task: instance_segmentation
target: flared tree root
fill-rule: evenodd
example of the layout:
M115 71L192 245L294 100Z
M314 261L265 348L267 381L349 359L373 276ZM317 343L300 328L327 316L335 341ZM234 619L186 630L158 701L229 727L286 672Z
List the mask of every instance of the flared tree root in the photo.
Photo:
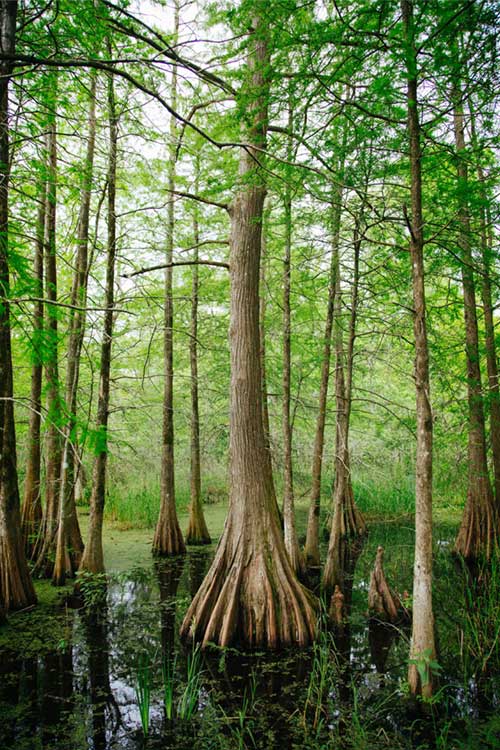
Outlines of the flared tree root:
M487 477L476 476L473 483L469 483L467 498L460 528L455 542L454 553L469 563L474 564L481 560L490 560L495 550L498 549L500 529L500 518L496 508L490 483Z
M161 509L153 541L152 553L156 556L172 556L181 554L185 554L186 550L184 541L175 510L175 506L172 508L164 503Z
M384 548L380 545L377 550L374 568L371 573L368 597L369 613L384 622L396 623L401 617L402 605L399 596L390 589L387 583L383 567Z
M228 542L229 533L227 526L210 569L188 610L181 628L181 637L201 641L203 648L212 643L221 647L235 645L251 648L263 647L273 649L293 645L306 646L314 640L316 629L317 602L313 594L303 587L294 575L282 543L275 546L270 540L251 547L241 536L234 544Z
M202 507L199 503L195 504L191 503L188 527L185 536L185 543L189 545L206 545L211 544L211 538L206 523Z

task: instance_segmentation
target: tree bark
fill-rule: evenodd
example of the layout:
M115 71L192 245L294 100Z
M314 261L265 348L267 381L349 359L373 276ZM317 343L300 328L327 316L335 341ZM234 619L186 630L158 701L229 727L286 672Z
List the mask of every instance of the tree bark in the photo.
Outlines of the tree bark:
M46 202L46 181L43 177L40 181L40 191L37 216L34 269L35 293L38 300L34 305L33 318L33 361L31 379L29 424L26 474L24 486L24 495L21 514L23 533L27 557L31 556L39 532L42 519L41 488L41 424L43 361L42 341L43 331L43 309L44 245Z
M270 433L270 425L267 383L266 360L266 312L267 308L266 279L267 252L266 247L266 210L263 213L263 222L261 240L261 256L259 287L260 288L259 301L260 310L259 315L260 358L262 385L262 412L263 426L266 446L271 454Z
M21 527L17 470L16 442L13 400L13 380L9 297L10 287L8 255L9 169L9 128L8 95L9 81L13 71L12 62L0 62L0 612L5 616L6 610L23 608L36 603L36 596L31 580L25 555ZM10 0L0 0L0 49L3 54L13 57L15 50L15 39L17 3Z
M336 424L335 475L333 498L333 517L331 526L327 556L321 585L329 596L338 584L342 589L343 581L341 551L341 539L358 537L366 533L366 526L363 516L355 504L351 480L349 446L348 440L351 405L351 390L359 275L359 254L360 246L359 237L354 238L354 268L347 362L344 350L342 323L342 305L339 248L339 238L341 211L341 194L339 190L338 202L332 205L334 233L334 240L332 252L332 261L334 265L335 285L334 320L334 334L336 357L336 367L335 380L337 413Z
M96 130L96 74L92 73L89 105L87 150L83 172L81 200L77 233L77 249L71 299L73 307L70 311L66 382L66 423L63 428L64 442L62 455L59 509L59 520L53 581L54 585L64 585L67 576L72 577L79 566L83 552L83 544L76 511L75 494L76 415L81 351L85 332L87 292L89 269L89 223ZM79 462L76 471L80 471Z
M407 128L410 152L411 205L410 230L411 234L410 245L414 314L416 411L417 425L416 472L415 545L413 592L413 617L408 678L411 694L431 697L433 690L434 676L431 669L425 682L421 680L416 662L421 658L435 659L434 621L432 599L432 469L433 421L430 397L429 359L426 322L425 282L423 253L424 243L422 202L421 136L418 108L417 56L414 36L413 3L409 0L401 0L407 72Z
M198 259L199 229L198 208L195 204L193 219L193 243L195 247L192 281L191 311L190 350L191 385L191 471L190 482L191 498L188 528L185 537L187 544L197 545L210 544L211 540L205 520L201 499L200 432L199 408L198 371L197 343L198 339L198 309L199 287L199 271L196 263ZM199 193L199 157L196 158L195 194Z
M164 556L181 554L185 553L185 545L178 521L175 500L174 426L173 385L173 313L172 270L175 220L174 209L175 174L177 141L177 129L175 117L171 114L170 123L170 138L168 172L168 190L166 256L165 283L164 288L165 296L164 319L164 368L165 372L164 389L162 436L161 481L160 511L153 542L153 554ZM171 107L175 112L177 105L177 65L172 65ZM174 43L178 36L179 24L179 3L175 2Z
M492 222L488 206L485 182L485 174L481 164L478 148L474 114L471 107L471 127L472 145L475 152L477 175L479 183L479 192L482 205L480 211L481 256L482 285L481 291L484 319L486 359L487 364L490 426L490 434L494 481L496 513L500 518L500 387L494 323L494 308L492 298L492 276L493 242Z
M51 302L57 302L57 265L56 242L57 186L57 140L56 119L57 77L53 74L48 83L47 112L48 124L46 142L47 164L47 193L44 248L46 297L49 302L45 307L45 338L46 342L45 375L47 386L47 412L45 502L44 512L38 540L33 552L34 570L38 575L48 577L52 575L58 521L60 484L62 409L59 378L58 345L58 307Z
M109 74L108 79L109 156L108 181L107 231L106 301L104 317L103 336L101 351L100 376L96 428L97 443L93 468L89 526L88 535L79 569L95 573L105 572L102 537L106 487L106 470L108 451L108 431L111 357L113 332L114 304L114 286L116 243L116 181L117 159L118 123L115 99L113 74ZM111 44L108 38L108 51L111 57Z
M452 101L454 108L454 130L457 161L457 187L459 231L458 244L461 254L461 267L463 290L465 333L465 348L467 367L467 386L469 419L468 442L468 483L466 503L455 545L455 552L468 561L476 561L483 556L489 560L497 544L498 522L488 470L487 459L485 425L481 379L475 284L470 239L471 234L470 217L467 195L468 185L468 171L465 154L465 134L462 98L459 83L454 83L452 93Z
M329 279L327 313L326 317L320 387L312 467L312 481L304 555L307 568L311 569L320 567L320 545L319 541L321 490L321 483L327 401L330 375L332 336L336 286L335 274L336 269L334 248L332 248Z
M283 513L285 546L289 556L292 568L301 579L305 573L304 563L297 537L294 502L292 447L292 428L290 411L291 391L291 309L290 304L291 282L292 213L292 206L291 187L288 180L285 189L284 212L285 233L283 271L283 342L282 365L282 424L284 455L283 478ZM293 112L289 102L288 128L291 132L293 126ZM287 153L287 162L292 161L292 146L289 138Z
M262 391L259 332L259 275L262 221L265 190L264 173L260 165L266 140L268 109L268 73L270 58L268 48L268 31L265 20L265 4L261 1L254 7L246 76L240 95L245 104L246 127L243 137L248 146L240 151L240 185L231 210L231 279L230 338L231 361L230 448L230 505L224 531L210 569L186 614L181 630L182 637L192 637L206 645L211 641L223 646L236 642L252 647L277 647L292 644L306 645L314 638L316 623L316 603L313 595L300 585L291 566L280 529L269 451L266 447L262 418Z

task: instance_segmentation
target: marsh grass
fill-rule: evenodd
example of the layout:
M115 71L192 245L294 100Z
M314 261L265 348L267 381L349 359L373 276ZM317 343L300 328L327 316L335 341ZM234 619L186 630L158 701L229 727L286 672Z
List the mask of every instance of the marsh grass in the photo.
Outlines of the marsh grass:
M135 677L135 691L144 737L148 737L150 724L151 691L152 675L151 659L145 654L140 654L138 660L137 669Z
M199 699L199 695L202 684L203 669L202 668L202 655L200 646L193 643L192 649L187 658L187 679L186 684L180 698L177 710L178 717L183 720L191 720L196 714L198 709Z
M489 562L482 563L476 580L472 579L464 565L464 572L465 588L464 595L466 607L460 630L461 655L464 667L464 673L479 679L487 675L492 669L500 670L500 556L498 551Z
M174 688L175 672L177 660L175 656L173 659L169 656L162 662L163 690L163 699L166 717L170 722L174 716Z

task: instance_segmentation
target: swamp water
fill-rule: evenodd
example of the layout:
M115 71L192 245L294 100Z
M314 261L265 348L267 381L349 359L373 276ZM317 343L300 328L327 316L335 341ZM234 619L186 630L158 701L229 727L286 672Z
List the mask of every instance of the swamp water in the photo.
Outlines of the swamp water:
M366 616L369 576L378 543L386 548L385 572L390 585L401 592L412 589L413 530L409 521L407 527L393 524L373 524L352 576L352 601L350 622L334 638L324 630L313 649L246 654L230 649L201 654L178 642L179 623L207 568L214 549L190 549L186 557L138 568L100 583L83 582L85 605L72 595L34 611L10 615L10 625L0 630L0 750L129 750L165 748L346 748L374 750L381 748L500 748L500 582L472 595L449 553L455 528L442 525L436 529L435 600L441 680L435 699L423 715L412 711L406 698L408 630L378 626Z

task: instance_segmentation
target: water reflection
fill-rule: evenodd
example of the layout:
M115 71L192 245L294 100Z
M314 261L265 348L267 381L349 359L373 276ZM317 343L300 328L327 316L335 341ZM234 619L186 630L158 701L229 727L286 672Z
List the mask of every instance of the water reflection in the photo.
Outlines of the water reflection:
M392 748L409 748L427 739L425 724L410 726L415 719L406 713L402 696L408 657L407 636L367 617L367 588L375 547L382 542L388 551L391 578L401 591L410 585L413 544L412 531L399 532L398 544L392 543L383 529L367 541L365 549L343 548L342 613L330 630L325 629L317 649L245 654L232 650L215 650L203 656L200 683L196 689L194 718L185 721L178 716L178 707L187 682L187 660L189 653L178 640L178 622L205 573L212 550L195 550L182 559L174 559L112 579L100 597L91 591L86 605L62 615L54 612L54 620L61 634L57 649L36 651L29 628L24 636L33 656L25 656L26 648L0 652L0 749L14 750L139 750L144 744L135 688L139 653L147 654L150 661L151 716L148 749L171 748L296 747L326 748L357 747L352 728L365 721L368 733L373 726L394 740ZM468 591L445 549L436 562L436 615L441 634L440 662L445 673L442 684L446 687L438 710L457 728L473 716L475 722L492 716L499 706L498 675L491 660L481 672L480 665L464 679L456 641L466 643L465 619L475 624L481 590ZM162 663L174 663L174 719L164 720ZM457 606L466 596L472 597L471 608ZM379 748L365 738L365 747ZM21 635L23 618L19 618L19 631Z

